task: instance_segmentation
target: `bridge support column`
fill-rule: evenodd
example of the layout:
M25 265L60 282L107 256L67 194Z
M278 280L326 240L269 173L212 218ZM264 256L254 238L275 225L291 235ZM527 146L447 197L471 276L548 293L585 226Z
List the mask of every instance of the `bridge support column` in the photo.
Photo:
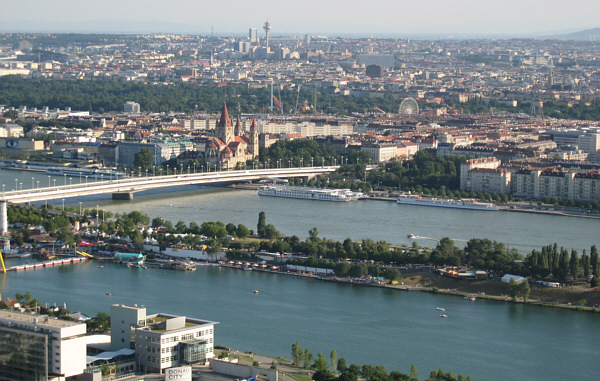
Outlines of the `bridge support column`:
M112 199L115 200L133 200L133 192L120 192L116 193L112 193Z
M7 202L5 201L0 201L0 234L4 237L4 243L2 249L3 250L9 250L10 248L10 240L7 233L8 233L8 229L7 208Z
M0 234L4 234L8 232L7 210L7 202L5 201L0 201Z

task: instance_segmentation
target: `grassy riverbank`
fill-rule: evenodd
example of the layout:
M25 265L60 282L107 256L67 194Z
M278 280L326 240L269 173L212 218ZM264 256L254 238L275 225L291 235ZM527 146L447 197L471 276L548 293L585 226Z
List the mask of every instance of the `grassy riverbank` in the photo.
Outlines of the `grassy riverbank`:
M435 287L441 293L453 295L459 295L476 294L480 298L503 301L512 301L508 294L508 284L499 282L501 280L479 280L473 281L461 280L443 277L430 272L423 272L402 278L404 285L424 287L431 290ZM530 295L528 300L528 304L533 304L571 309L592 310L594 306L600 305L600 293L590 288L578 287L548 288L532 285ZM600 312L600 308L596 308L596 312ZM521 298L517 302L522 302Z

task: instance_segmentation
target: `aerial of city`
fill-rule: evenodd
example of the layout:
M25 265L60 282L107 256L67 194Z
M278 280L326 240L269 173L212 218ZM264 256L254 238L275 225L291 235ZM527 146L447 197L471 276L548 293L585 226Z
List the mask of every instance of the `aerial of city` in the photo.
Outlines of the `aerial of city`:
M220 3L204 16L196 4L122 6L132 19L115 18L98 4L89 5L93 19L67 6L62 14L41 4L25 14L18 3L6 9L10 19L0 29L0 359L0 380L406 381L504 380L508 379L591 380L598 379L600 288L600 32L587 14L577 23L558 22L580 13L563 5L540 9L526 2L522 9L541 12L535 21L513 13L517 3L496 12L481 5L435 3L439 11L427 18L428 8L418 3L408 16L405 7L383 0L372 3L377 12L332 1L330 18L322 16L328 6L311 0L286 7L259 0L259 9L237 1L235 11ZM600 7L584 0L579 4L592 15Z

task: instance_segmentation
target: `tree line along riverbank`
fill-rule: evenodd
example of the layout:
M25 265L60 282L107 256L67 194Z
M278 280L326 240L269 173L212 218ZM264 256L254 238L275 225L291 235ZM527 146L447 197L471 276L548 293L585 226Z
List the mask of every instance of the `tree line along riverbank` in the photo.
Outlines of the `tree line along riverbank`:
M36 249L34 230L41 225L51 237L58 239L66 246L75 245L91 232L93 245L100 249L105 245L127 245L139 250L143 249L145 239L155 240L162 246L185 247L194 250L206 250L216 255L224 250L228 259L260 261L258 253L287 253L288 263L310 267L330 269L339 278L382 277L389 281L402 281L409 276L406 269L411 266L460 267L484 270L495 276L508 273L527 277L531 280L544 279L561 282L578 292L566 293L560 297L551 297L561 293L558 289L541 292L539 298L545 301L570 303L592 307L600 303L593 292L600 268L597 248L592 245L589 254L584 250L581 256L574 250L568 251L555 245L549 245L525 255L498 242L487 239L470 239L462 249L448 237L442 238L434 248L421 248L415 241L412 246L396 246L384 241L376 241L366 238L357 242L348 238L341 242L319 237L317 227L310 229L308 238L301 240L296 235L284 236L272 224L268 224L265 212L260 213L255 231L241 224L237 225L215 221L187 224L182 221L173 222L157 217L151 220L145 213L136 211L116 215L109 219L109 213L101 224L98 218L99 210L79 210L72 208L39 207L24 205L10 205L8 216L10 224L16 224L20 227L13 230L13 244L19 245L28 244ZM431 287L455 289L457 285L447 286L431 283ZM484 291L488 294L508 294L501 291L496 293L483 290L464 289L469 292ZM100 244L95 232L100 236L104 243ZM533 299L537 298L537 293L532 293Z

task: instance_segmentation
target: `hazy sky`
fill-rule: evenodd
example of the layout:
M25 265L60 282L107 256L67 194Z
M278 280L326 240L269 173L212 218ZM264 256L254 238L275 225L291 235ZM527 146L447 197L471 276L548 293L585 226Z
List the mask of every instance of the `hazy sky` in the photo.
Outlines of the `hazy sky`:
M26 0L16 1L2 0L0 11L0 31L31 31L78 31L89 30L116 33L134 30L164 32L194 31L200 34L210 33L212 25L216 33L246 33L249 27L260 28L266 19L270 19L273 34L282 33L359 33L363 34L444 33L517 34L544 33L557 31L590 29L600 26L600 0L393 0L248 0L244 1L238 0L104 0L100 1L78 0Z

